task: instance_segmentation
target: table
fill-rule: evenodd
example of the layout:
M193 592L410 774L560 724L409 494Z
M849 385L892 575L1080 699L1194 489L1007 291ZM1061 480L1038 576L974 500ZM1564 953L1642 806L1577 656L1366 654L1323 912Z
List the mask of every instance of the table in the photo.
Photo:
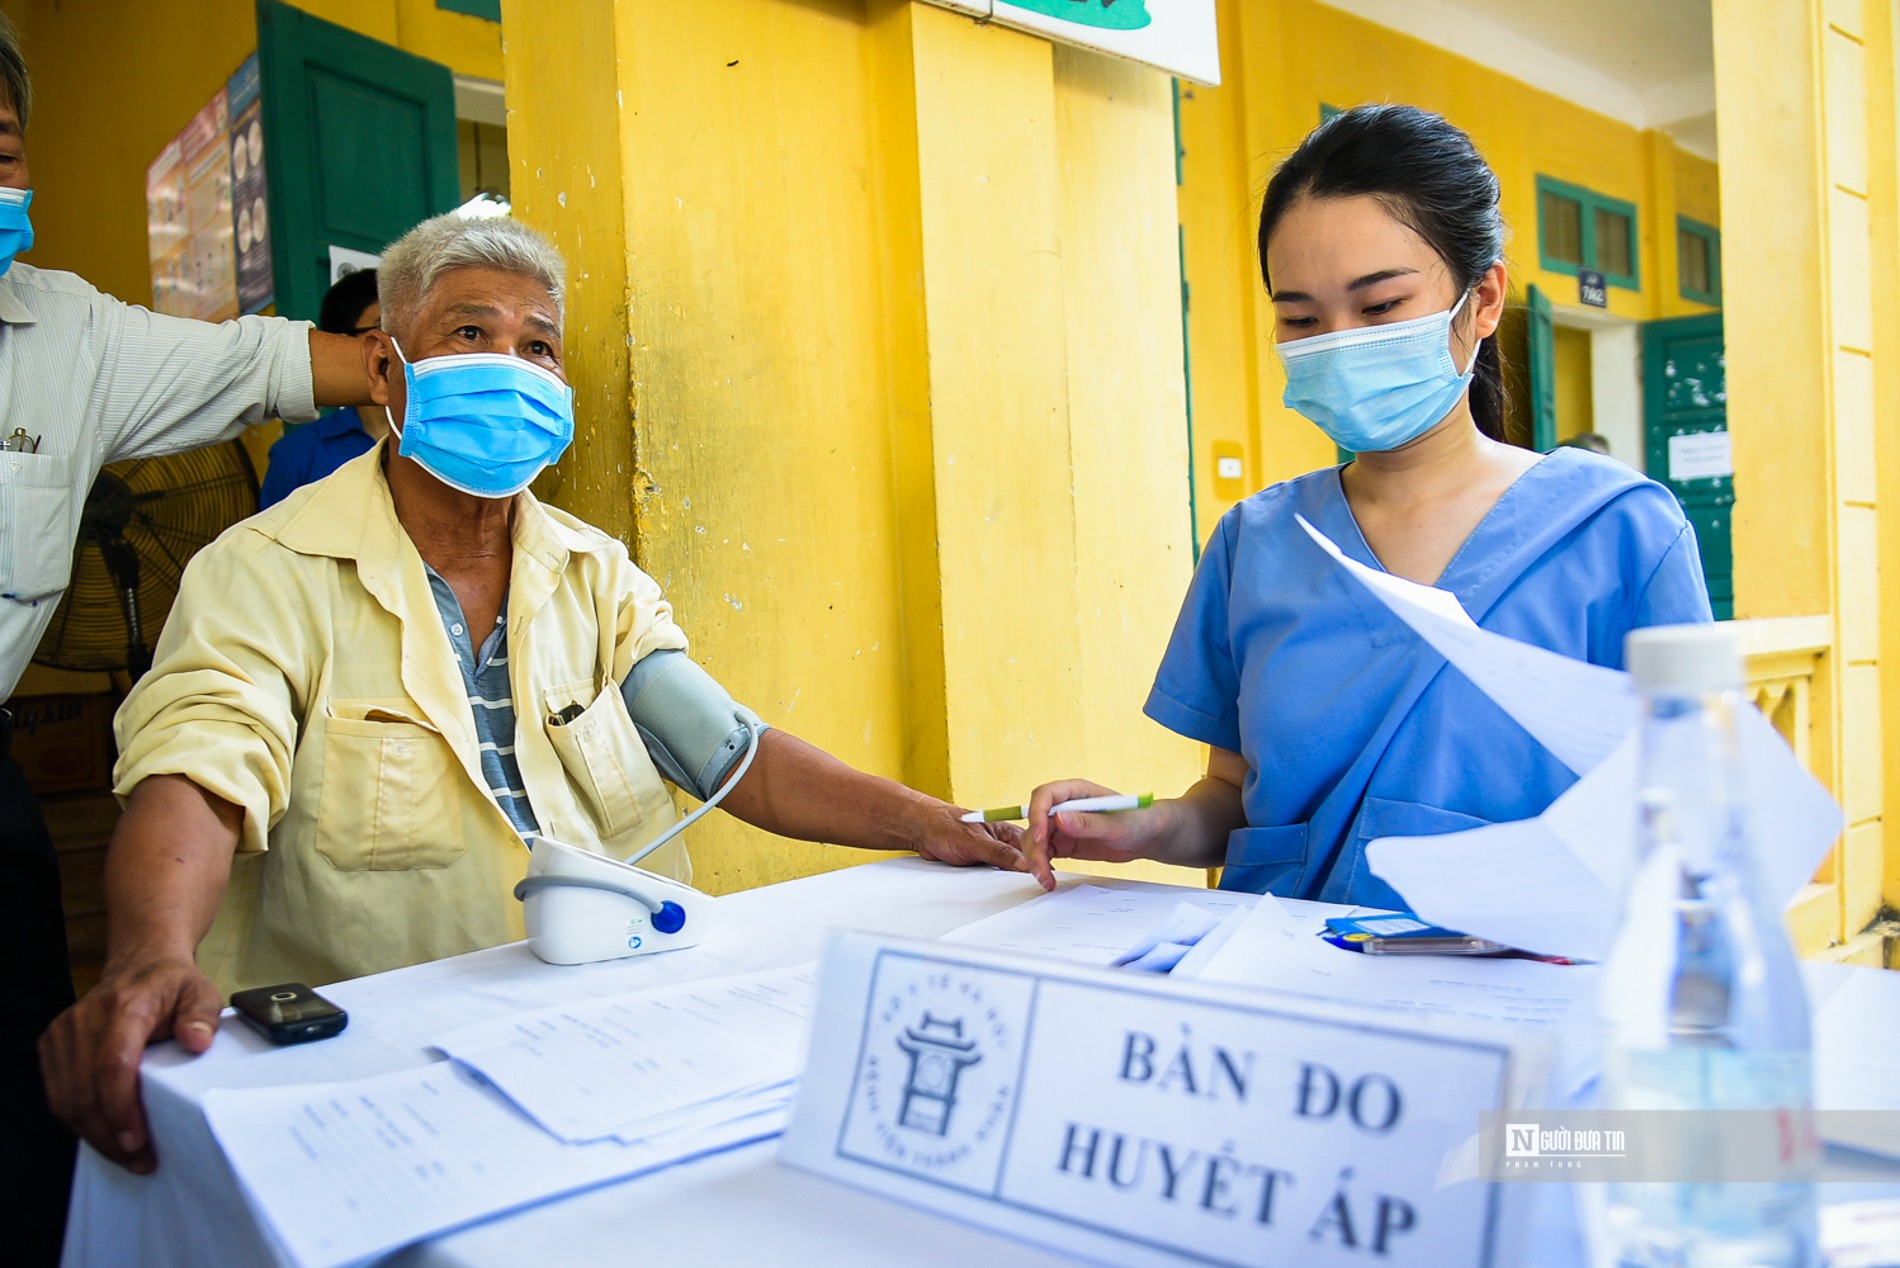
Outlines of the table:
M281 1085L357 1078L431 1062L430 1041L458 1025L549 1004L817 959L827 929L842 927L928 939L1030 900L1042 891L1026 876L902 859L855 867L722 898L719 922L700 947L667 954L581 966L546 966L520 943L321 988L352 1014L349 1029L333 1041L275 1049L236 1019L228 1019L208 1053L192 1059L167 1042L149 1049L142 1071L143 1095L161 1165L150 1177L132 1176L83 1147L76 1178L64 1264L270 1264L282 1258L251 1213L202 1113L199 1100L210 1088ZM1036 1268L1070 1260L779 1165L774 1141L751 1145L516 1212L403 1251L391 1263L436 1266L614 1262L677 1254L694 1264L886 1265L899 1254L913 1265L1008 1264ZM1581 1262L1567 1187L1537 1185L1535 1265L1568 1268ZM1089 884L1164 891L1151 883L1088 877ZM1855 1193L1824 1191L1824 1201L1868 1195Z

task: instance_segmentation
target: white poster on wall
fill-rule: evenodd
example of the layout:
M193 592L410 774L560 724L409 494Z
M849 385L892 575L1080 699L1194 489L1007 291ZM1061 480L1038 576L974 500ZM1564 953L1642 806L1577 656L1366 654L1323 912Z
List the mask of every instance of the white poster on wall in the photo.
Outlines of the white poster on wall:
M333 285L352 272L380 267L381 254L360 251L330 243L328 250L330 263L331 284Z
M1670 437L1668 442L1669 480L1676 482L1697 479L1731 477L1734 472L1730 435L1726 430L1683 434Z
M1093 48L1158 68L1205 85L1218 85L1220 76L1215 0L931 0L941 6L1061 42Z

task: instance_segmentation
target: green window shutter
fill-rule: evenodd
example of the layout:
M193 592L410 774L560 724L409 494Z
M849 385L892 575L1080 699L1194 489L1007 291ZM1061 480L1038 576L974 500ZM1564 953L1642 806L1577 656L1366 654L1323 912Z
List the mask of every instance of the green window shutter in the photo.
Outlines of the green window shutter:
M1720 231L1712 226L1684 217L1678 217L1678 270L1679 292L1683 298L1713 306L1721 305L1721 268Z
M1582 268L1602 272L1608 285L1631 290L1640 289L1636 206L1544 175L1536 176L1539 258L1542 269L1574 277Z
M1532 432L1533 448L1540 452L1547 452L1556 446L1556 435L1554 322L1549 298L1538 286L1528 287L1526 299L1528 387L1532 414Z

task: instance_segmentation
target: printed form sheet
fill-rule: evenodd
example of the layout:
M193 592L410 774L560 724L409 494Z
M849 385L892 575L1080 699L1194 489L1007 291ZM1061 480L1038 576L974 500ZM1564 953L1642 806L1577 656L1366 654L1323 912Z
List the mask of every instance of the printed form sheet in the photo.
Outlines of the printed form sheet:
M1220 890L1147 891L1093 885L1086 882L1066 882L1063 888L945 934L942 941L1105 967L1137 950L1142 954L1155 948L1158 933L1169 928L1179 906L1190 905L1211 915L1210 926L1231 913L1251 908L1259 896Z
M647 1171L783 1131L785 1109L657 1142L568 1145L544 1131L473 1074L451 1061L370 1078L334 1084L210 1091L203 1102L213 1131L250 1198L290 1257L302 1264L323 1268L381 1254L431 1235L574 1190Z
M295 1260L317 1266L349 1262L546 1198L781 1133L786 1119L814 988L812 964L694 983L552 1007L465 1028L437 1043L454 1060L353 1082L213 1091L205 1099L206 1117L249 1197Z
M444 1053L478 1072L548 1130L565 1141L582 1142L617 1135L636 1139L651 1120L743 1094L785 1088L795 1073L812 998L814 965L807 964L772 972L687 983L634 994L558 1006L486 1022L452 1033L435 1044Z

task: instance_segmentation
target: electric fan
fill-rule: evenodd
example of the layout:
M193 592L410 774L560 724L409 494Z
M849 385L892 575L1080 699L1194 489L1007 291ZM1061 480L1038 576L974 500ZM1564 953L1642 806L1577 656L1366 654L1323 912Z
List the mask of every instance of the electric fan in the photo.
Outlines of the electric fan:
M183 568L192 555L228 527L257 511L258 484L248 453L238 441L177 454L128 460L104 467L84 502L70 584L33 658L37 663L63 669L87 671L128 670L135 681L150 667L153 645L174 600Z

